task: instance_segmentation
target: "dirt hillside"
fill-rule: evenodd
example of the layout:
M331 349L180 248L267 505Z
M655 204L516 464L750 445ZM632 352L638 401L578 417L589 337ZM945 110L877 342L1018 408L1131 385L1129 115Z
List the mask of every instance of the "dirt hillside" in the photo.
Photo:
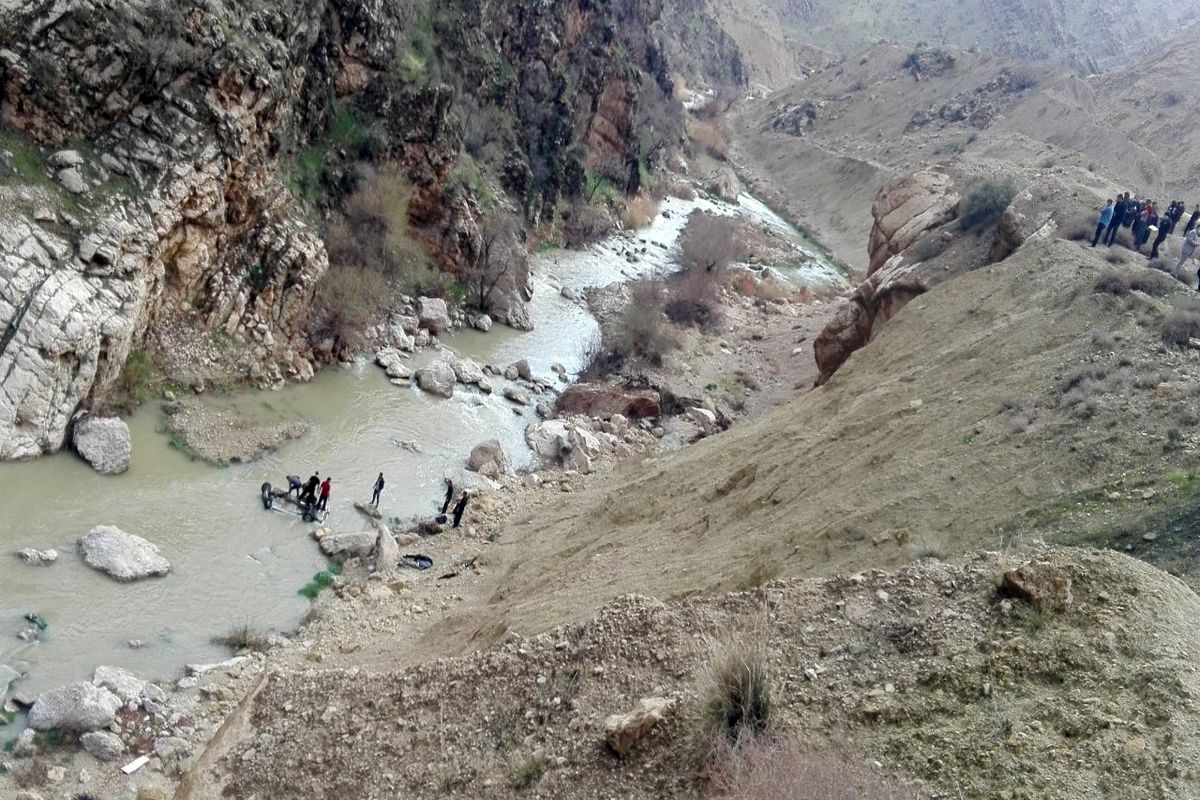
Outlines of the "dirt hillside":
M712 649L705 637L755 629L763 637L774 703L771 728L820 754L832 745L864 767L871 761L927 783L929 796L1078 800L1189 796L1199 766L1196 662L1200 649L1192 626L1200 601L1186 586L1143 563L1111 553L1039 550L1024 554L975 556L960 564L929 562L890 575L880 572L829 580L783 581L746 593L669 603L631 595L606 605L594 620L526 638L514 635L486 652L389 673L340 670L274 672L249 708L249 724L213 768L205 791L184 793L186 800L225 797L659 798L707 796L693 747L700 672ZM634 708L645 697L662 697L670 704L664 720L621 761L603 746L605 718ZM997 580L1013 568L1041 592L1040 611L996 593Z
M1189 295L1180 285L1162 299L1136 292L1122 299L1093 290L1098 277L1113 267L1073 241L1033 241L1004 262L940 285L905 308L826 385L765 418L711 438L677 454L621 469L612 482L518 519L505 530L495 551L505 559L486 616L521 630L539 630L571 617L582 618L614 596L634 592L669 598L752 586L778 576L828 574L902 564L921 551L956 552L1004 546L1039 511L1069 501L1077 493L1118 482L1155 486L1194 462L1194 419L1186 401L1200 386L1200 359L1194 351L1167 349L1161 342L1162 319ZM464 619L459 635L468 637L477 631Z
M948 48L918 49L881 43L853 59L842 59L762 100L747 101L731 122L739 168L761 192L817 234L841 260L857 268L865 268L864 246L871 224L869 209L877 191L891 178L931 165L969 174L983 161L1003 163L1018 171L1069 167L1092 172L1138 195L1163 200L1183 199L1190 207L1200 201L1200 171L1196 168L1197 125L1188 77L1198 68L1193 39L1185 33L1128 68L1085 79L1047 66L1028 65L1005 57Z

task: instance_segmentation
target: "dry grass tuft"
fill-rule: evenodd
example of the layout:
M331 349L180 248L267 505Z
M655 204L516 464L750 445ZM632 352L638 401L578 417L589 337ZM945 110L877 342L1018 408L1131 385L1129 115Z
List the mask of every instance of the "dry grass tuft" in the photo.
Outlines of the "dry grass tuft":
M1163 323L1162 332L1162 339L1166 344L1174 346L1185 346L1191 339L1200 335L1200 310L1189 308L1175 310L1167 315Z
M649 196L643 194L632 198L628 201L622 214L622 222L625 229L630 230L635 230L647 227L658 216L658 202Z
M709 640L710 657L701 672L697 689L698 697L695 731L701 752L708 758L721 752L723 748L750 740L766 731L774 708L767 662L767 623L764 617L751 629L720 640Z
M1178 281L1166 273L1152 269L1140 269L1129 278L1130 288L1154 297L1165 297L1179 286Z
M715 795L723 800L920 800L922 794L913 787L889 780L867 767L854 764L841 753L808 749L793 738L756 737L740 747L731 747L722 752L711 774Z
M714 158L723 161L727 159L729 154L729 138L720 121L716 120L710 122L692 119L688 121L687 128L688 137L694 145Z
M266 652L270 647L268 637L254 632L247 624L237 628L235 628L223 636L213 637L213 643L225 646L236 652L241 651Z

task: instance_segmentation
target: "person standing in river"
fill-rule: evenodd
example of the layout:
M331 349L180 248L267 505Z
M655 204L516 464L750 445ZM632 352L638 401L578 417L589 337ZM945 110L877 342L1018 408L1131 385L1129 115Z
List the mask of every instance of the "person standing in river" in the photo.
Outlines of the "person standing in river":
M321 511L326 511L331 491L331 478L327 477L321 485L321 489L320 500L316 508Z
M302 492L299 497L299 502L303 505L306 501L311 503L316 501L316 493L320 483L320 479L319 472L315 472L308 480L305 484Z
M378 476L373 488L373 494L371 502L372 506L378 507L381 494L385 486L384 474L381 472Z
M454 497L454 486L453 481L448 478L445 481L447 486L443 504L442 505L440 513L444 516L447 512Z
M453 528L458 529L460 526L461 520L467 506L469 498L469 491L464 491L459 500L454 507L453 512Z

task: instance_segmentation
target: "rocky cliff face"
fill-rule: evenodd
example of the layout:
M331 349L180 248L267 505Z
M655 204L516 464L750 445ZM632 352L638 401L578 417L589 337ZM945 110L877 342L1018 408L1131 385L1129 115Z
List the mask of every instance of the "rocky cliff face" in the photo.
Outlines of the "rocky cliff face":
M0 36L0 459L31 457L60 447L73 413L102 404L131 354L152 346L171 349L223 336L241 350L244 373L227 377L268 383L307 378L329 350L310 330L314 294L328 264L320 220L337 208L362 158L395 164L413 184L408 222L436 265L455 273L471 262L479 248L480 191L447 187L474 109L499 109L514 135L499 140L502 188L529 221L544 219L582 184L585 164L609 156L637 162L633 126L645 86L670 87L670 70L654 29L663 5L655 0L629 0L600 6L587 2L467 2L449 5L373 0L327 0L323 2L214 0L182 6L166 0L41 0L9 10ZM338 128L345 118L369 120L369 135L346 137Z

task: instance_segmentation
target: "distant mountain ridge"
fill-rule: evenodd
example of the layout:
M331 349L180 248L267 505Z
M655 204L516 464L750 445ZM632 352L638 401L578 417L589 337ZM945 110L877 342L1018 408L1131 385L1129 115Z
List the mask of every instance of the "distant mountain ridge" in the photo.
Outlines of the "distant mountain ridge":
M1200 1L1186 0L1175 3L1158 3L1147 0L1085 0L1076 3L1065 0L960 0L956 2L898 2L894 0L862 0L853 3L812 0L713 0L714 11L723 18L728 30L766 13L776 16L785 29L784 35L841 55L851 55L879 41L986 49L1011 57L1060 61L1085 74L1126 66L1151 54L1155 45L1175 37L1200 18Z

